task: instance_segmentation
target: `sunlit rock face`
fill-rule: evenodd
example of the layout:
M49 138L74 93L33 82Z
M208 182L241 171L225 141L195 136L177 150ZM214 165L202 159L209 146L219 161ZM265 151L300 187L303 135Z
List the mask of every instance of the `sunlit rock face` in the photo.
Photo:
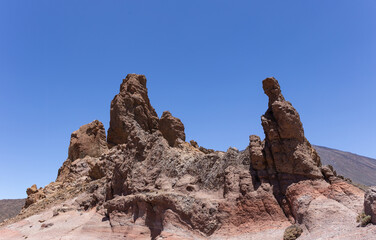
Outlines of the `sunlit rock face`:
M111 103L110 116L110 127L108 131L108 141L110 145L122 144L127 142L131 136L133 131L139 131L143 130L147 133L152 133L158 129L158 117L153 107L151 106L146 85L147 81L145 75L132 74L128 74L126 78L123 81L120 87L120 92L114 98Z

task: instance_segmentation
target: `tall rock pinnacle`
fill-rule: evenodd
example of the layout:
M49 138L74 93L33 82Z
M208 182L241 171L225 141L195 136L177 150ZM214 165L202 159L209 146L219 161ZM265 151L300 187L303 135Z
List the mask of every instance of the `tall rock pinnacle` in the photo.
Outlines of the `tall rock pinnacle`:
M185 141L185 134L184 130L185 130L184 126L180 119L173 117L169 111L165 111L162 115L159 124L159 129L164 137L172 147L176 145L176 142L179 138L181 141Z
M292 105L292 104L284 99L278 81L273 78L266 78L263 82L263 88L265 93L269 98L268 110L261 118L265 136L265 144L264 148L266 168L269 174L278 173L296 175L309 178L322 178L322 174L320 168L321 164L319 156L305 137L303 127L298 113ZM264 164L258 164L259 169ZM251 145L251 159L252 157L252 143ZM260 158L255 155L254 158Z
M151 106L146 86L146 78L144 75L132 74L128 74L121 84L119 93L114 98L111 103L110 118L110 126L108 132L108 143L111 145L126 143L130 133L135 128L140 128L146 132L151 133L158 129L158 117L153 107Z

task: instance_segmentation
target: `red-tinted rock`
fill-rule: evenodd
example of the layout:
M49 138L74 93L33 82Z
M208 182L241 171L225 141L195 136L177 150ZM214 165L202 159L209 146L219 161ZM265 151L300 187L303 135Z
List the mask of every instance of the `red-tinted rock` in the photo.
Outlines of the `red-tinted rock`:
M76 131L71 134L71 138L68 153L68 159L73 161L79 158L84 158L85 156L98 157L102 154L107 150L106 133L103 125L100 121L96 120L88 124L82 126Z
M141 129L146 132L151 133L158 129L158 117L153 107L151 106L146 85L146 78L144 75L132 74L128 74L126 78L123 81L120 87L120 92L114 98L111 103L110 118L110 126L108 132L108 143L113 146L119 144L126 143L129 135L133 131L137 131L137 129Z
M179 139L184 142L185 141L185 137L184 126L180 119L173 117L169 111L164 111L159 122L159 129L164 137L172 147L176 145L178 140Z
M266 155L267 159L265 160L269 163L268 168L278 173L298 175L309 178L324 178L319 168L321 165L320 159L314 148L310 144L304 136L304 130L298 113L293 107L290 102L286 101L282 95L278 81L273 78L268 78L263 81L264 92L269 96L269 107L265 114L261 118L265 136L265 152L270 153Z

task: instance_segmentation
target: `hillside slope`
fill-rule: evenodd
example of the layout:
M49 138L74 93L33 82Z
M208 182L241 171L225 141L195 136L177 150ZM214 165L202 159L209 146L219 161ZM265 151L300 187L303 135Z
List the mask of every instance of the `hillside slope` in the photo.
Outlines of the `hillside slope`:
M374 159L347 152L320 146L314 146L318 153L321 158L322 165L332 165L338 174L342 175L345 177L350 178L354 182L370 186L372 185L376 185L376 159Z
M4 221L5 219L13 217L17 215L25 204L25 199L3 199L5 200L0 200L0 222Z

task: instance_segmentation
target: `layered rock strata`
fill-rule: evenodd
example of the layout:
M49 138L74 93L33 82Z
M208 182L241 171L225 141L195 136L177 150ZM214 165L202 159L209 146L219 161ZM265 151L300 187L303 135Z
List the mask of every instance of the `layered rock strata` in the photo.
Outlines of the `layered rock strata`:
M146 79L144 75L130 74L123 80L119 92L111 102L110 127L108 131L107 142L111 148L107 148L103 126L99 121L82 127L72 135L68 158L59 171L57 181L41 189L47 198L35 202L23 210L24 217L29 212L39 210L38 206L45 206L59 200L74 199L74 206L83 211L94 209L108 222L111 230L105 237L125 236L136 239L140 236L149 239L165 238L170 239L226 239L236 236L250 236L256 232L283 229L293 223L301 225L304 231L302 237L308 239L316 233L324 222L326 228L334 227L340 220L353 218L362 208L363 194L360 190L337 178L330 167L322 167L319 157L306 138L299 115L292 105L283 97L278 81L273 78L268 78L263 81L264 91L269 98L268 109L261 119L265 134L265 141L254 135L249 138L249 146L243 152L231 147L225 153L199 147L195 141L185 142L184 124L166 111L159 119L147 96ZM352 231L350 222L342 231Z

